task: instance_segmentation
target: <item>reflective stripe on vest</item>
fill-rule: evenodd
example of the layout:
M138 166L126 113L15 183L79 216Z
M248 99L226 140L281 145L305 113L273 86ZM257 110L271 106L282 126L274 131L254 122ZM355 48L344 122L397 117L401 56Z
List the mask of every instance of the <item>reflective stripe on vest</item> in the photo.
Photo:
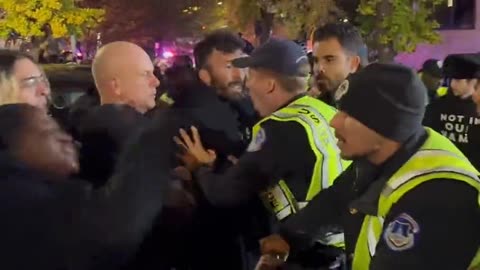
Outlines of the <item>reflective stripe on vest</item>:
M392 205L399 201L405 194L420 184L428 181L432 181L436 179L450 179L453 181L462 181L470 185L478 190L480 196L480 180L477 176L479 173L458 149L446 138L437 133L431 129L427 129L429 136L427 140L417 153L408 160L387 182L379 198L377 216L365 216L355 249L355 253L353 261L353 270L368 270L369 268L371 259L375 254L376 247L383 231L384 219L388 214Z
M469 270L480 270L480 247L479 250L478 249L477 253L468 269Z
M314 169L314 175L322 174L320 177L315 177L316 181L311 181L309 189L305 200L309 201L322 189L328 188L333 182L334 178L329 175L344 171L342 160L339 157L338 151L335 155L331 153L331 145L336 145L336 140L328 125L328 123L322 115L313 108L305 106L291 106L295 108L306 115L294 114L279 112L274 113L272 119L279 121L298 121L309 133L309 142L314 145L312 149L317 157ZM317 127L318 123L316 123L307 116L308 115L313 115L322 122L320 123L325 127L322 131ZM334 170L331 169L333 162L336 166ZM321 180L321 183L317 180Z
M281 220L293 213L306 206L307 202L310 200L323 189L328 187L332 184L334 179L342 172L348 163L344 164L340 159L339 150L336 144L336 140L331 129L328 124L337 111L332 107L316 99L306 96L296 100L287 106L274 113L270 116L263 119L253 127L253 139L254 141L264 121L271 120L282 122L289 122L293 121L298 123L304 128L313 152L316 156L316 160L315 164L312 168L312 177L310 181L309 189L305 191L305 198L295 198L287 185L286 181L279 181L278 184L262 193L262 198L269 208L274 211L278 219Z

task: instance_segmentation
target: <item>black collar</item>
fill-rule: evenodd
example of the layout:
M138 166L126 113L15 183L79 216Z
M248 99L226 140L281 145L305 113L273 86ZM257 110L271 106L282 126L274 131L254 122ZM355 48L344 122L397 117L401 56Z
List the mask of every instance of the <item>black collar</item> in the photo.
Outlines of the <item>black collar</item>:
M372 169L370 168L367 173L363 173L357 174L358 178L354 181L358 187L354 187L354 189L358 189L356 197L351 203L350 207L357 209L362 212L369 215L377 215L378 209L378 201L381 193L384 188L385 184L394 173L415 154L424 143L428 137L428 135L425 129L422 129L407 140L398 151L383 164ZM365 166L373 166L372 164L368 165L358 162L354 162L355 170L365 170Z

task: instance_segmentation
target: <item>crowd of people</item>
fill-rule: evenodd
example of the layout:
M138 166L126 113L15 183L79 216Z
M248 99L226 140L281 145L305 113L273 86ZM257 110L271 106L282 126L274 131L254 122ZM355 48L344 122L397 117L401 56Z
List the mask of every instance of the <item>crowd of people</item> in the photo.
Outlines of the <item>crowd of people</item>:
M96 90L83 97L72 107L68 125L60 126L49 114L50 85L41 67L26 54L8 50L0 50L0 179L2 250L0 269L117 269L121 270L192 269L333 269L341 270L426 269L480 269L480 157L480 147L477 143L480 107L480 53L449 55L443 62L433 59L426 61L420 73L400 64L368 63L366 46L358 30L350 23L330 23L317 28L313 37L313 50L309 55L294 41L272 38L252 51L236 33L222 30L209 33L194 48L194 60L183 57L167 68L158 70L146 52L137 45L122 41L104 44L91 63Z

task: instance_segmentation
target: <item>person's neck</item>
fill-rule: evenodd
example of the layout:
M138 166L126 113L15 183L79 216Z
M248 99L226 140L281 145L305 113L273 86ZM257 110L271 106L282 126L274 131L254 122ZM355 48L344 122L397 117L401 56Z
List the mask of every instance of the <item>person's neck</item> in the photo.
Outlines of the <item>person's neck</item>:
M305 91L300 91L289 93L291 92L283 92L283 90L281 94L280 92L277 97L273 99L272 100L272 109L270 113L268 114L271 114L280 109L288 105L292 102L299 96L305 93L303 92Z
M115 104L124 105L125 103L117 98L113 98L108 96L101 96L100 99L100 104L102 105Z
M391 141L387 141L376 151L367 156L367 160L374 164L375 165L380 165L384 163L390 158L399 150L401 146L399 143Z

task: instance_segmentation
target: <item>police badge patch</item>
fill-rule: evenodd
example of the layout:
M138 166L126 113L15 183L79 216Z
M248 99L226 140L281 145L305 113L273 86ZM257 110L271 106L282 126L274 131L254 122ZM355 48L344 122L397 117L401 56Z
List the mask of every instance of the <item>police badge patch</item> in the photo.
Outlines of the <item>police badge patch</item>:
M405 213L403 213L397 217L390 223L388 225L384 233L384 239L387 245L391 250L398 251L402 251L407 250L411 248L415 245L416 238L420 230L418 223L409 215Z
M249 145L247 149L247 152L254 152L259 151L266 140L266 134L264 129L262 128L260 128L260 129L254 137Z

